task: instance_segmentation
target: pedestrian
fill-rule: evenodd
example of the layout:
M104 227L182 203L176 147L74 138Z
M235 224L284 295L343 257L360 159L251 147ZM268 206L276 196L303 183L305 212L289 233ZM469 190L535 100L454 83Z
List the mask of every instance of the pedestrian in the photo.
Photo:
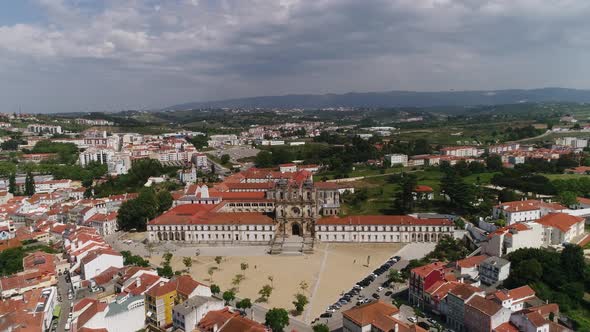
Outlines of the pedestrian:
M356 259L354 259L353 264L357 263L356 262Z

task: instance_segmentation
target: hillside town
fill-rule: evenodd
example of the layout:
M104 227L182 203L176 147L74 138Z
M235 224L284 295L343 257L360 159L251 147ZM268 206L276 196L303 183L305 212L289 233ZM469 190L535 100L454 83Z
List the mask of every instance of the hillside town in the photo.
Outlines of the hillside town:
M0 331L78 331L82 332L171 331L483 331L582 331L578 308L580 280L587 280L588 230L586 219L590 214L590 198L567 193L547 194L541 190L510 186L509 173L524 167L559 164L561 176L587 176L590 167L583 164L588 140L571 136L557 138L551 146L509 142L497 144L426 146L422 154L401 153L387 137L397 132L395 127L369 127L366 133L345 134L354 127L341 127L317 121L253 127L238 134L209 135L195 130L149 134L111 131L112 121L103 119L41 121L32 116L5 115L1 148L12 153L2 166L16 165L0 181L0 295ZM342 148L370 149L376 153L342 171L340 166L304 156L280 156L282 149L300 149L337 134L352 140ZM367 210L390 184L397 187L388 199L388 210ZM463 169L478 177L474 185L455 178ZM485 193L496 192L494 198L481 194L463 197L472 186ZM382 179L377 196L367 184ZM66 130L61 126L80 125L88 128L81 131ZM419 174L441 174L436 183ZM553 290L560 282L568 286L563 290ZM550 269L566 269L568 276ZM481 180L490 171L494 178Z

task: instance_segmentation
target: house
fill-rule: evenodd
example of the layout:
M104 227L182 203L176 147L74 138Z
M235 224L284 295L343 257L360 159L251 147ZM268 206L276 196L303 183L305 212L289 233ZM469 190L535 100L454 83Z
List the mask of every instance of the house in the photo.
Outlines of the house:
M548 245L556 245L566 243L570 243L584 234L585 226L585 218L570 215L565 213L551 213L537 220L536 223L544 226L544 233L543 242Z
M445 264L441 262L435 262L430 264L412 269L411 271L409 283L409 303L424 308L424 299L425 291L435 284L437 282L445 280Z
M171 280L167 282L163 282L153 287L145 293L145 306L146 304L145 316L147 331L161 331L173 325L173 308L178 305L195 296L200 296L211 297L211 291L209 287L194 280L189 275L183 275Z
M460 284L449 291L447 297L447 304L448 308L447 323L454 331L465 331L464 320L465 322L465 303L476 296L485 296L485 292L481 289L467 284Z
M504 307L511 310L511 312L516 312L524 309L524 305L527 300L531 300L535 298L535 292L532 288L527 285L526 285L510 290L498 290L487 297L487 299L493 300L500 304Z
M211 297L195 296L173 307L173 323L174 329L179 329L183 331L190 332L197 328L197 324L203 319L208 312L216 310L222 310L224 307L224 302L223 300Z
M540 248L545 244L543 239L545 235L544 227L540 224L533 222L521 222L497 229L497 230L487 235L487 239L482 245L482 253L492 256L502 256L521 248Z
M457 286L461 285L461 283L457 281L438 281L432 285L432 286L425 290L424 299L426 306L434 313L443 317L446 317L448 314L448 293Z
M492 256L485 259L479 266L479 275L481 282L488 285L492 285L504 280L508 278L510 270L510 261L496 256Z
M106 214L98 213L89 218L86 222L87 225L96 229L101 236L106 236L115 233L117 229L117 218L118 212L113 212Z
M472 332L490 332L500 325L510 321L511 311L495 301L487 299L481 296L475 295L470 300L465 303L465 314L464 318L465 330Z
M287 163L285 164L280 164L279 167L279 171L282 173L290 173L297 172L297 165L293 163Z
M538 200L524 200L520 201L504 202L493 207L492 215L495 219L504 218L509 226L510 224L527 221L533 221L538 219L549 213L557 212L561 212L567 208L563 206L555 203L548 203Z
M0 301L0 331L16 331L20 332L33 331L49 331L54 317L54 309L58 306L57 297L57 287L49 287L42 289L36 289L27 291L18 296L13 297Z
M391 304L379 301L373 301L342 312L343 320L343 332L363 332L367 331L382 332L388 332L392 331L403 332L421 332L426 330L419 326L407 324L401 321L398 317L399 309Z
M489 257L485 255L478 255L476 256L468 257L464 259L459 260L455 262L455 268L459 274L459 275L463 277L467 276L472 279L476 279L479 275L479 267L482 263L484 261Z
M582 174L580 175L590 174L590 166L580 166L578 167L570 168L565 170L564 173L569 174Z
M442 155L448 156L463 157L476 157L480 156L484 151L481 149L476 148L478 147L466 146L456 146L454 147L447 147L440 150Z
M408 155L402 154L386 154L384 157L385 159L389 164L391 166L401 165L405 167L408 166Z
M243 317L237 312L233 312L227 307L220 310L213 310L208 312L199 322L196 329L192 330L198 332L268 332L268 329L263 325L245 317Z
M90 252L85 256L81 259L80 269L81 273L81 278L84 280L88 280L93 278L101 273L110 267L123 268L123 257L120 253L115 251L111 249L99 249Z
M426 200L430 200L434 199L434 191L432 187L424 185L417 185L413 192L414 200L419 200L417 201Z
M527 308L512 314L510 318L510 322L518 331L529 332L568 332L572 330L558 324L551 320L552 316L557 317L559 314L559 306L556 304L548 304Z

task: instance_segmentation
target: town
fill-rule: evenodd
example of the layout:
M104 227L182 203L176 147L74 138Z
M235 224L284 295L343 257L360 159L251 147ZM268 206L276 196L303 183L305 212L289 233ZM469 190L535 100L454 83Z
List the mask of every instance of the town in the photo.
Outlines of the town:
M217 128L176 127L138 122L136 115L98 114L55 115L3 114L1 123L0 236L0 329L10 331L222 331L581 331L590 329L588 299L590 240L586 219L590 216L590 122L578 121L573 114L559 114L494 134L496 126L469 139L450 133L443 138L415 135L415 127L432 128L440 121L421 111L375 124L349 124L346 117L357 117L366 110L324 110L329 118L276 123L276 119L265 120L269 111L279 117L303 112L302 110L218 110L234 114L234 120L253 117L269 124ZM342 119L331 119L333 113L342 113ZM471 130L467 120L460 130Z

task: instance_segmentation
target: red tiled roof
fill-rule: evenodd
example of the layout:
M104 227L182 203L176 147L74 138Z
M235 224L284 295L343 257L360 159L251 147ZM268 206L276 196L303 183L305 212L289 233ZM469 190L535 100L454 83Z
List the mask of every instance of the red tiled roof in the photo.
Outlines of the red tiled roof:
M462 268L468 268L473 267L478 265L485 260L485 259L489 257L485 255L477 255L460 260L456 261L456 265Z
M535 296L535 292L530 286L526 285L519 287L508 291L508 296L514 300L516 301L528 298Z
M494 315L503 308L502 305L494 301L476 295L468 301L467 300L466 305L478 310L488 316L492 316Z
M214 326L218 326L219 327L225 324L229 320L233 317L240 315L236 312L230 312L227 307L220 310L210 311L198 322L198 327L203 330L208 331L212 331Z
M417 267L411 270L411 273L414 274L421 276L423 278L427 277L428 275L434 271L444 271L445 264L441 262L435 262L419 267Z
M410 226L414 225L418 226L422 225L433 226L449 226L454 225L449 219L421 219L406 215L358 215L356 216L344 216L346 217L333 216L321 218L317 221L316 225L410 225Z
M187 296L191 294L199 285L204 285L192 279L189 275L184 275L176 278L162 285L157 285L153 287L146 293L150 296L155 297L161 296L169 293L175 290L179 293Z
M501 324L494 329L494 332L519 332L518 328L509 322L506 322Z
M563 232L567 232L575 225L581 222L584 222L585 218L570 215L565 213L551 213L546 215L538 220L536 222L545 226L556 228Z
M245 317L238 315L229 319L217 332L266 332L267 328L263 325Z
M434 191L432 187L424 185L417 185L415 189L414 188L414 192L432 192Z
M468 284L461 284L456 287L448 292L463 300L465 300L472 296L474 294L483 291L479 288Z
M235 224L258 225L274 225L273 219L262 213L247 212L237 213L222 213L210 211L217 207L217 205L209 204L183 204L175 207L153 220L149 221L148 225L184 225L193 224L216 225Z
M376 301L361 305L345 311L341 314L345 317L360 326L364 326L370 324L374 321L380 316L391 316L399 312L398 308L390 304L380 301Z
M523 201L516 201L506 202L496 205L496 208L500 208L506 211L511 212L528 211L539 210L543 207L555 210L563 210L567 208L559 204L553 203L548 203L538 200L525 200Z

